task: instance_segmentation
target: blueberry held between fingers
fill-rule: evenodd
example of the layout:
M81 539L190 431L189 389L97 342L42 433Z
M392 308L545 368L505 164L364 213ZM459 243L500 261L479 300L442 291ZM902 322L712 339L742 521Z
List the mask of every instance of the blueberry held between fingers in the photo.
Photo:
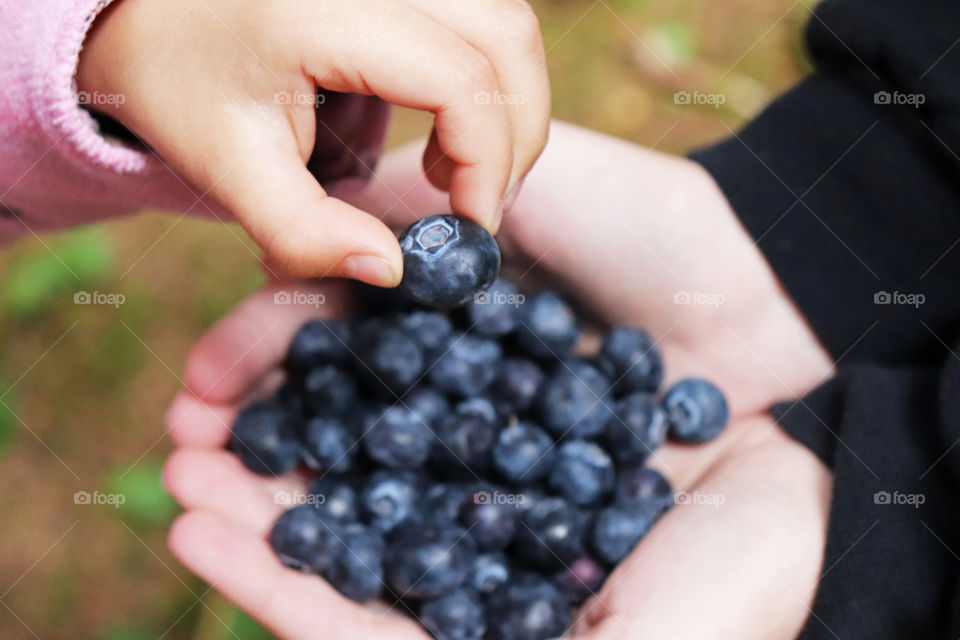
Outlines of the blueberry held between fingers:
M485 608L475 591L467 588L459 588L444 596L425 602L421 608L419 618L423 625L433 636L436 640L479 640L486 632Z
M666 414L659 401L653 396L644 392L636 392L623 397L615 403L612 416L608 422L606 430L606 439L609 451L619 463L641 462L647 458L666 441L668 427Z
M549 478L549 485L554 492L578 506L600 505L613 488L615 479L615 473L612 459L601 447L594 443L581 440L572 440L560 445Z
M311 505L300 505L281 514L274 523L269 534L269 544L285 566L307 572L317 572L325 570L331 566L338 553L339 528L334 521L327 521L323 514Z
M714 384L699 378L687 378L676 383L666 393L663 401L668 417L671 435L684 442L701 443L710 440L720 434L728 422L729 416L728 406L723 393Z
M639 329L627 327L620 327L612 330L606 337L601 347L599 357L610 369L611 376L615 382L619 393L642 392L656 392L663 379L663 361L655 342L648 332Z
M275 402L264 401L249 405L238 414L232 426L231 435L231 445L234 452L248 469L261 475L281 475L293 469L300 460L300 444L294 423L286 409Z
M521 573L491 595L488 606L488 640L546 640L563 636L570 619L569 607L566 599L551 582L534 574Z
M474 295L489 288L498 276L500 265L500 251L494 238L480 225L466 218L450 214L433 216L419 220L404 231L399 240L403 256L404 272L400 287L418 303L437 308L450 308L459 306L473 299Z

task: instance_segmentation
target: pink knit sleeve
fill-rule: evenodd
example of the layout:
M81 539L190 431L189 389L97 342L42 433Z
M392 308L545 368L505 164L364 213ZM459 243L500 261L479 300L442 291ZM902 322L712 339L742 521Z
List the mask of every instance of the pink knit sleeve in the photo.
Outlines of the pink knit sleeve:
M145 208L158 208L224 218L228 215L149 150L105 137L81 102L109 114L112 102L124 99L120 96L78 94L75 76L84 39L97 14L113 0L0 0L0 107L0 240L29 231L45 230L77 224ZM328 190L351 188L364 178L381 150L389 108L374 97L344 96L319 110L318 142L310 167Z

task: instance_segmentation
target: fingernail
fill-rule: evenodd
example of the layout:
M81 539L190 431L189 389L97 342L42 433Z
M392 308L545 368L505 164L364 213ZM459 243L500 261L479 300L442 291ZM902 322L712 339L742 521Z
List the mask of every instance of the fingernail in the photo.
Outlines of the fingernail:
M509 211L515 203L518 197L525 179L521 179L509 188L507 192L502 199L495 218L495 226L499 228L505 211Z
M340 270L343 276L365 282L371 285L392 287L396 285L398 280L396 273L388 261L383 257L365 254L356 254L347 257L340 262Z

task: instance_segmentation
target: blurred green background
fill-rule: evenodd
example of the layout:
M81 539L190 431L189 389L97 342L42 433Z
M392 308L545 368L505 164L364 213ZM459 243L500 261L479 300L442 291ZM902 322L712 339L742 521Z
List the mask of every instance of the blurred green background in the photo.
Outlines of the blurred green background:
M163 412L179 386L184 355L204 330L264 281L251 245L237 228L154 213L63 233L21 240L0 253L0 457L0 518L4 522L0 551L0 638L43 638L249 640L270 636L178 565L165 546L166 529L178 510L159 484L162 463L171 446L164 433ZM665 151L680 153L728 135L773 97L796 82L808 68L800 38L810 8L802 2L726 0L534 0L541 21L552 79L555 116ZM429 117L400 110L390 132L393 145L427 133ZM676 104L675 91L723 93L727 101L722 106ZM120 307L73 304L76 291L124 294ZM75 491L124 494L123 506L74 504Z

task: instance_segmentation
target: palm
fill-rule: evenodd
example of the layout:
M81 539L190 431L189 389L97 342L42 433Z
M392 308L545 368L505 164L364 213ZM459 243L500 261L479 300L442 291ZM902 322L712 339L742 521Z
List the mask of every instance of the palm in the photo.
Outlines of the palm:
M644 325L659 338L671 379L694 372L714 379L727 391L737 417L720 439L700 448L667 444L651 460L690 501L671 510L582 611L575 628L584 638L657 637L792 637L806 616L822 554L829 475L819 462L758 412L776 398L796 396L829 372L829 363L778 287L775 280L705 175L692 165L604 139L585 141L576 131L553 143L508 218L500 238L523 286L545 278L569 291L603 323ZM264 532L283 507L275 492L303 489L301 478L265 479L252 475L221 449L233 415L252 387L271 378L291 334L315 309L273 305L273 287L253 296L199 343L187 366L191 394L182 394L169 414L171 433L183 448L171 458L166 477L169 488L189 511L175 526L170 545L186 564L284 637L426 637L409 618L348 603L322 581L281 568L264 541ZM420 214L443 211L444 199L411 171L412 148L385 159L379 181L356 201L399 227ZM676 305L673 295L682 291L725 295L722 305ZM539 186L539 176L563 170L587 182L558 190ZM313 287L327 296L326 315L343 311L338 285L300 283L297 290ZM596 180L615 166L630 183L629 196ZM337 610L340 627L317 631L318 610ZM595 160L583 163L581 149L592 144Z

